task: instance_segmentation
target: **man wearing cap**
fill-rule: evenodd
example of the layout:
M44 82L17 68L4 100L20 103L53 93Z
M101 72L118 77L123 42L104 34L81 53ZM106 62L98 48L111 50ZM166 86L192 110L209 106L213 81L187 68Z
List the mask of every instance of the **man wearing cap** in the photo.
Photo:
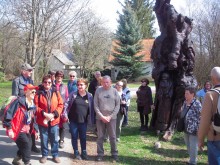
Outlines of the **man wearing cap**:
M33 101L38 87L31 84L28 84L24 86L24 96L18 97L11 103L6 113L4 118L3 125L6 129L6 134L13 140L14 140L17 145L18 148L17 155L14 159L12 163L14 165L19 165L20 163L19 161L21 158L25 165L31 165L30 161L31 155L31 151L32 143L30 131L35 135L35 138L39 138L37 132L38 128L35 124L31 124L31 122L34 117L35 112L36 110L36 106L35 106Z
M202 150L203 150L205 137L207 136L208 159L209 164L212 165L219 165L220 163L220 127L219 129L219 133L217 129L214 130L214 128L212 124L212 122L214 115L217 111L217 107L219 94L215 91L209 90L206 94L203 103L202 107L200 125L199 124L198 139L199 140L198 147ZM211 79L215 89L220 90L220 67L214 67L211 71Z
M33 84L33 80L31 79L31 75L34 68L29 65L28 63L25 63L21 65L21 75L13 80L12 85L12 95L15 96L20 96L18 97L24 96L24 86L27 84ZM35 139L34 135L32 135L32 150L33 152L40 153L40 151L36 146Z

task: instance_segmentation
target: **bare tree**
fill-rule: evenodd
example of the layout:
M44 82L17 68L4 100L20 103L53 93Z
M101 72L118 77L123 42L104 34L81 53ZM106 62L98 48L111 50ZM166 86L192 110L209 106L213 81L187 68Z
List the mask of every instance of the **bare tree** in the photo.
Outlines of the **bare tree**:
M50 55L51 50L56 42L62 37L68 34L69 32L83 15L84 10L87 6L89 0L29 0L31 1L23 0L2 0L1 9L4 10L5 16L9 21L16 25L17 29L23 35L20 35L20 41L25 47L24 57L24 61L28 62L34 67L43 56L44 62L44 68L47 64L47 60Z
M194 71L195 74L199 83L199 84L203 84L204 82L205 81L209 79L210 70L215 66L219 66L220 64L220 5L218 1L216 0L205 0L198 2L197 3L197 8L194 8L192 15L194 22L193 36L192 36L195 46L196 55L197 55L196 59L196 63Z
M106 61L110 53L111 45L111 37L110 30L106 29L103 21L95 16L95 14L91 11L87 11L87 16L82 19L76 33L72 33L73 39L73 51L74 57L80 69L80 75L83 76L87 76L96 69L103 69L105 65L105 61Z

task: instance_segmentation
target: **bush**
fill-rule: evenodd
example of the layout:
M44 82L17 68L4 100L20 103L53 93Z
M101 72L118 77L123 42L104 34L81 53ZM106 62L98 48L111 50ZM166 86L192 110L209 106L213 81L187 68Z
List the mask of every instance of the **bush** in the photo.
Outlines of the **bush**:
M5 82L6 81L5 76L6 75L2 72L0 72L0 82Z

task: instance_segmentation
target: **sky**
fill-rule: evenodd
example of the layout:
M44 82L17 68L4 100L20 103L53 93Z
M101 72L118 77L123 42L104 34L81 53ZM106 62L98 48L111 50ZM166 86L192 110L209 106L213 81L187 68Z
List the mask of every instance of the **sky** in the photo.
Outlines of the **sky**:
M121 12L121 6L118 2L118 0L91 0L92 4L92 9L96 12L97 16L98 16L102 18L106 21L107 26L108 26L114 33L117 28L117 22L118 16L117 11ZM180 13L184 14L185 12L186 7L185 6L185 0L171 0L171 4L174 5L174 6L178 13ZM155 21L155 28L159 29L158 28L157 21ZM123 3L123 0L122 1Z

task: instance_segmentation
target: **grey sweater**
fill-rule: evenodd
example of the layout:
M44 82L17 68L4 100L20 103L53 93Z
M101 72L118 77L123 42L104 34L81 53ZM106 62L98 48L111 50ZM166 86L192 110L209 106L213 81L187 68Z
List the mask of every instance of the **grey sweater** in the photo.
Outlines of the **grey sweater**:
M106 90L102 87L101 87L96 90L94 100L94 107L96 114L96 119L99 119L99 121L102 116L111 116L113 120L117 118L117 114L119 110L120 106L120 97L116 89L111 87L107 90Z

